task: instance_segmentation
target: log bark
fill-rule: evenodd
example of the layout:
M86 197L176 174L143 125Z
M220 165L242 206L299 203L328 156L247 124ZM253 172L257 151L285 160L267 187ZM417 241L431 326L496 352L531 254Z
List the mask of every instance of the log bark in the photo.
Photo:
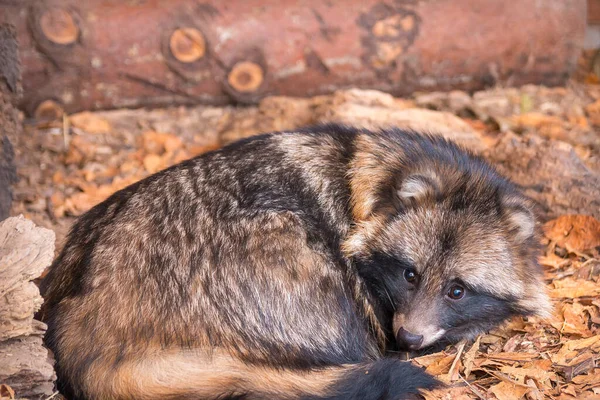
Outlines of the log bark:
M14 160L14 152L9 137L16 137L21 128L16 107L21 90L20 72L15 29L7 24L0 24L0 125L2 132L0 132L0 222L8 217L12 201L11 184L15 183L17 178Z
M37 227L30 221L21 216L9 218L0 223L0 384L6 384L14 390L18 398L43 398L52 394L56 377L53 369L51 356L42 343L46 325L34 319L34 314L43 302L38 289L32 280L40 276L43 271L51 262L54 255L54 233L47 229Z
M476 90L496 84L519 85L530 83L557 85L565 82L576 65L583 43L586 15L586 0L513 0L509 2L494 0L416 0L406 1L350 0L340 2L308 1L220 0L158 0L117 2L113 0L21 0L4 4L4 18L17 24L23 53L25 96L22 106L32 115L52 115L83 110L188 104L256 103L268 95L313 96L351 87L382 90L397 95L406 95L416 91L447 90L451 89Z

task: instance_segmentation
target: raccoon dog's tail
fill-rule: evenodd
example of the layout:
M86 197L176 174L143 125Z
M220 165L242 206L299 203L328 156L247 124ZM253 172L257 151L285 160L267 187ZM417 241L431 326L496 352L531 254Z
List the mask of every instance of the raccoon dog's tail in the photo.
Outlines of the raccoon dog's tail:
M441 383L411 363L389 358L385 358L369 363L345 365L339 368L337 378L333 384L326 384L310 395L299 396L300 399L321 400L339 400L348 399L355 400L364 399L374 400L378 399L385 400L413 398L421 390L430 390L441 386ZM325 381L318 371L314 371L309 374L317 381Z
M83 391L81 398L92 399L191 399L222 400L229 399L258 400L271 399L294 400L392 400L409 398L423 389L432 389L440 386L440 382L408 362L387 358L360 364L351 364L307 370L298 370L250 365L228 355L214 353L207 357L191 350L158 354L135 360L121 360L118 365L105 365L97 360L88 371L79 389Z

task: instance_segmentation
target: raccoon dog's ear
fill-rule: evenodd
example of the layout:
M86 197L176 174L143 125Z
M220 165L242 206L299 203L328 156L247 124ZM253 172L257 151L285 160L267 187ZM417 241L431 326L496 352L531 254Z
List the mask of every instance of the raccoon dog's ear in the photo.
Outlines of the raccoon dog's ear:
M528 201L522 198L509 198L504 200L504 212L509 226L515 233L515 239L519 242L523 242L532 237L535 231L535 216L531 209L531 206Z
M441 182L438 176L432 172L425 172L423 173L416 173L408 176L399 183L396 193L398 201L405 207L420 205L425 203L434 202L439 195L441 190Z

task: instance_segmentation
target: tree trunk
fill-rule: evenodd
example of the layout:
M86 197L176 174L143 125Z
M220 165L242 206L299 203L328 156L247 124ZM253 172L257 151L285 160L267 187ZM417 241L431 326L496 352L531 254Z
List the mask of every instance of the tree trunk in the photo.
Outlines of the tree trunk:
M0 149L0 222L9 216L12 199L12 194L10 185L16 181L16 171L14 163L14 152L8 136L16 137L21 128L16 107L19 96L21 94L20 69L14 28L7 24L0 24Z
M586 0L413 0L409 1L353 0L339 1L181 0L116 1L112 0L19 0L5 5L5 16L17 25L22 54L25 96L22 106L30 114L50 117L81 110L190 104L254 103L269 95L312 96L350 87L381 90L396 95L406 95L413 92L451 89L476 90L493 85L522 85L526 83L557 85L564 83L574 69L583 43L586 18Z

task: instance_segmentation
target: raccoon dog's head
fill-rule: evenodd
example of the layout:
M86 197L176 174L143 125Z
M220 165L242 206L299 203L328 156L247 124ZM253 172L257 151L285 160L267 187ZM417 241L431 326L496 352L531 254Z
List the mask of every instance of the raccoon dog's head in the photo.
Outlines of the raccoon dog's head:
M358 152L351 170L352 203L356 226L344 245L347 253L356 260L361 276L378 301L384 324L393 334L399 346L412 350L423 348L441 340L456 341L474 336L495 326L513 315L547 316L551 307L545 291L537 261L538 249L534 218L529 201L481 159L472 156L442 139L397 132L388 133L381 136L364 136L359 141Z

